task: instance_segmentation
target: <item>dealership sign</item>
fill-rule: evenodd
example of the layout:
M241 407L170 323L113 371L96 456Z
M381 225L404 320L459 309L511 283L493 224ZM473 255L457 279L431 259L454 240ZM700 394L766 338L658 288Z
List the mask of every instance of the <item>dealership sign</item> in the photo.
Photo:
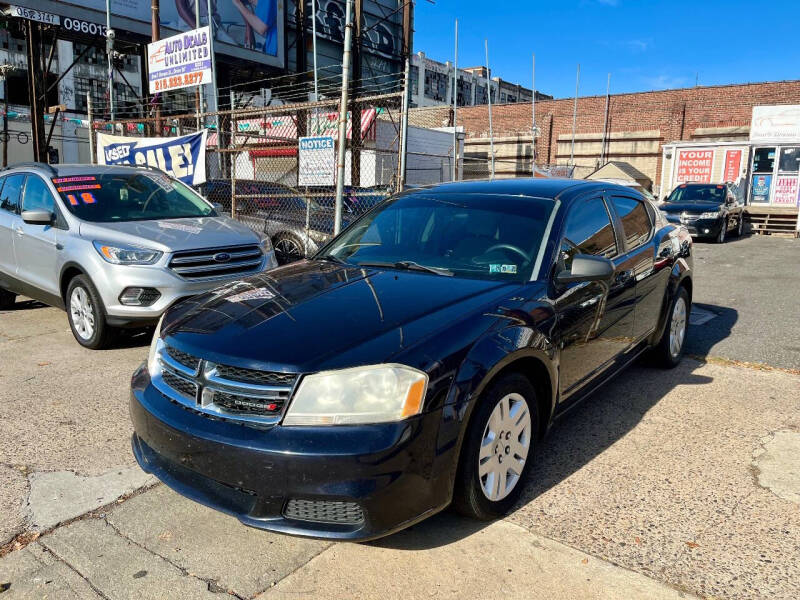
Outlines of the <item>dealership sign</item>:
M738 181L740 172L742 154L742 150L738 149L736 150L727 150L725 154L724 173L723 182L734 182Z
M149 89L151 94L171 90L212 83L211 63L212 53L210 32L208 26L197 29L148 44Z
M146 165L159 169L189 185L198 185L206 181L205 149L207 132L203 131L184 136L168 138L144 138L116 136L102 133L97 133L97 163L105 165Z
M800 105L779 105L775 106L757 106L753 107L750 135L750 141L773 141L790 140L795 141L800 139Z
M798 176L792 176L778 175L775 179L775 188L773 200L773 204L789 205L794 206L796 203L798 192Z
M300 137L298 155L299 159L298 172L298 186L331 186L335 184L335 145L334 138L330 136L320 136L316 137Z
M711 181L711 175L714 157L714 150L681 150L678 154L677 183L684 183L689 182L708 183Z

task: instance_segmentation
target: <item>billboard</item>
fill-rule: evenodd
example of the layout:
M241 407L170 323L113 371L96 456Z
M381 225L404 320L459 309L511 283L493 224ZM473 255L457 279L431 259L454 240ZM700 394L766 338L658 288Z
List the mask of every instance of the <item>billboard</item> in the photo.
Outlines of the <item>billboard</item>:
M212 82L210 33L208 26L202 28L167 38L148 44L147 52L148 60L149 90L151 94L169 90L195 86Z
M677 180L678 183L694 182L699 183L710 183L714 156L714 150L681 150L678 155Z
M277 67L284 67L284 0L211 0L211 12L217 52ZM88 9L97 13L94 20L99 24L105 24L106 0L16 0L14 4L53 13L62 17L88 20ZM176 32L185 32L195 28L195 0L160 0L160 22L164 38ZM135 32L150 35L151 11L151 0L111 0L111 27L120 30L127 29L123 24L115 23L115 18L123 17L142 24ZM200 0L200 26L207 26L209 22L206 1Z
M775 105L771 106L753 106L750 136L750 141L795 141L800 139L800 105Z

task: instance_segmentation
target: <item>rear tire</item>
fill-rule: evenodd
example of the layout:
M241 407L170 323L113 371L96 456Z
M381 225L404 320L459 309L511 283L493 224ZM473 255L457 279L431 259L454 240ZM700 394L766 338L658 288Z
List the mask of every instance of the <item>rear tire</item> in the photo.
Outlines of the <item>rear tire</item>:
M681 286L670 302L669 315L662 337L658 344L653 350L652 355L657 365L670 369L676 367L681 361L684 351L686 336L688 329L691 306L688 293L685 287Z
M15 304L16 300L16 294L0 288L0 310L9 310L13 308Z
M106 324L106 317L102 302L96 289L88 278L83 275L78 275L71 280L67 288L66 303L69 324L76 341L84 347L96 350L106 348L112 338L112 328Z
M462 515L481 520L489 520L505 515L519 498L533 460L533 452L539 429L539 416L535 389L527 378L516 372L501 378L489 386L481 395L475 408L462 448L454 492L454 506Z

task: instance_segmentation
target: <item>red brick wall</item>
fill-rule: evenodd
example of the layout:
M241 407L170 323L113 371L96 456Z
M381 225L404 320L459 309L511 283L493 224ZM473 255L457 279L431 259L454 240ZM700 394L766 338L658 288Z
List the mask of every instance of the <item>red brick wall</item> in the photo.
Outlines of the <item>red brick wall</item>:
M750 125L753 105L800 104L800 80L693 88L614 95L610 97L609 130L613 132L661 130L661 143L690 139L697 128ZM573 98L536 102L536 118L540 131L537 141L537 163L556 163L556 142L559 135L572 135ZM493 128L495 137L531 133L531 106L527 104L507 104L493 106ZM579 97L576 133L602 133L605 104L605 96ZM488 137L488 106L458 108L458 124L465 127L467 137ZM448 116L450 107L442 107L440 121ZM661 168L660 159L656 178L660 178Z

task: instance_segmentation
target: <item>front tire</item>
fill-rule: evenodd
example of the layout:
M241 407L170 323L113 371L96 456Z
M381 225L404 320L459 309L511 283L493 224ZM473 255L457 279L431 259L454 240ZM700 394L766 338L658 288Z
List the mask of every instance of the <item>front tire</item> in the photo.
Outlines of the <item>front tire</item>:
M112 335L111 327L107 325L102 303L98 293L89 279L82 274L71 279L67 290L66 303L69 324L73 334L78 343L87 348L96 350L106 348L111 339Z
M16 294L6 290L0 288L0 310L9 310L13 308L15 304L16 300Z
M727 230L728 222L726 218L721 225L719 233L716 238L716 243L721 244L725 242Z
M658 345L654 348L653 353L656 363L665 368L674 368L679 364L683 356L691 306L688 293L685 287L681 286L671 300L669 312L669 319Z
M527 378L520 374L515 373L504 376L489 386L479 398L463 444L454 493L454 507L465 516L482 520L489 520L502 516L508 512L518 499L533 460L533 451L539 428L539 418L535 389Z
M290 233L282 233L275 236L272 241L274 251L279 265L287 264L301 259L305 257L305 250L303 242L296 236Z
M742 236L743 230L743 222L744 224L743 214L738 215L738 223L737 228L734 234L733 235L738 238Z

